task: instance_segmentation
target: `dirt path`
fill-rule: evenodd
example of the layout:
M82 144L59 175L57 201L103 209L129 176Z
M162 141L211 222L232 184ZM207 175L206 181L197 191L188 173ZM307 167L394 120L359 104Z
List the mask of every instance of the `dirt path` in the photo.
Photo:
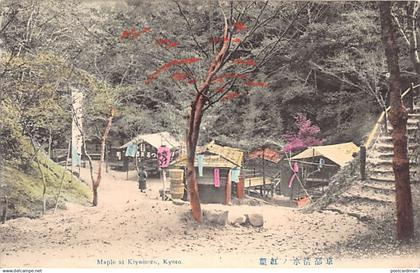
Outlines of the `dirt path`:
M175 205L171 202L164 202L158 199L158 193L161 183L158 179L149 179L147 193L140 193L137 188L135 173L130 173L130 180L126 180L125 173L112 172L105 175L99 189L99 207L86 207L69 204L68 209L33 220L25 218L12 220L0 226L1 240L0 267L159 267L186 267L197 266L216 267L241 266L260 267L261 258L265 258L267 263L266 267L293 267L374 266L395 267L420 266L418 252L386 257L376 256L372 252L362 260L355 261L346 256L338 257L329 249L352 240L362 234L369 235L370 231L368 226L352 217L331 212L304 214L293 208L266 205L262 206L238 206L204 205L207 209L213 208L228 209L231 216L243 213L259 212L264 215L264 228L237 227L231 226L221 227L199 226L188 221L183 216L190 208L186 205ZM82 177L88 177L87 169L82 169ZM273 258L277 258L277 265L271 265Z

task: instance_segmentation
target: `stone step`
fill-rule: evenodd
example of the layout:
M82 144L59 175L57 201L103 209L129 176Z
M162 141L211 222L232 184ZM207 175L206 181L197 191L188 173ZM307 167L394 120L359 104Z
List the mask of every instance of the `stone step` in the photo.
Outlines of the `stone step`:
M361 211L356 208L349 207L344 205L335 204L331 204L325 209L327 210L335 212L341 214L347 214L347 215L355 217L360 221L369 223L374 221L375 220L372 216L365 212Z
M392 166L393 156L394 155L379 155L381 156L369 157L366 160L366 165L371 168L382 167L387 167ZM416 167L420 166L420 162L419 158L409 155L409 161L410 167Z
M378 137L377 142L381 142L390 143L392 142L392 136L390 135L380 135L382 136ZM412 142L415 141L414 135L409 135L408 138L408 142Z
M391 164L390 166L382 167L384 166L371 169L370 172L373 174L393 174L393 169ZM414 168L410 170L410 174L413 175L416 173L415 169Z
M395 181L394 173L392 172L387 172L381 173L375 172L371 172L369 179L373 182L390 182L394 183ZM416 179L415 175L417 174L414 172L410 172L410 181L415 181Z
M363 187L359 189L351 189L346 192L342 194L342 197L348 200L361 200L369 202L386 203L392 203L394 200L394 196L392 195L385 194L381 193L377 193L372 190L368 189L363 189Z
M394 144L390 143L379 142L374 145L374 149L375 149L378 151L385 152L389 152L393 151L393 145ZM408 143L408 150L411 155L415 149L419 147L419 144L417 143Z
M420 121L420 113L409 113L408 115L410 120L410 118L416 119L419 119Z
M415 113L419 113L420 111L420 106L416 104L415 104L413 108L413 111L408 114L412 113L410 114Z
M386 159L391 158L392 160L393 155L393 151L387 151L381 152L377 151L373 151L368 154L369 159L370 158L376 158L381 159L379 158Z
M367 163L372 166L374 167L387 166L392 166L393 162L392 161L392 156L394 155L392 155L386 158L371 158L367 160ZM414 165L417 163L413 157L412 156L409 160L410 165Z
M393 183L395 182L395 179L394 175L386 175L375 174L371 174L369 177L369 179L373 182Z
M367 189L375 191L380 191L384 193L390 193L395 192L395 184L393 183L387 183L370 181L368 180L362 185L363 189Z
M410 132L410 131L414 131L418 130L419 127L417 123L413 124L407 124L406 129L406 130ZM391 124L388 124L388 129L390 134L391 133L393 128Z
M410 118L410 116L407 120L407 124L410 125L417 125L418 127L418 123L420 122L420 119L416 118Z
M394 155L392 150L388 150L386 151L381 152L379 151L373 151L369 153L367 157L369 161L370 160L387 160L392 161L393 155ZM415 159L414 153L409 153L408 155L411 161Z

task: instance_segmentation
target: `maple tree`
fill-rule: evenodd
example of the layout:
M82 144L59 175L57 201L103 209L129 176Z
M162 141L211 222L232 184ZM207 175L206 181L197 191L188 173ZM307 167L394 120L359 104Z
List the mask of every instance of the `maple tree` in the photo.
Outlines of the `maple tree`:
M287 21L285 28L279 33L271 38L266 45L255 51L248 49L256 41L252 39L255 34L260 34L263 29L278 18L282 8L281 4L272 6L267 3L231 3L227 6L219 5L217 9L220 16L209 22L209 26L216 25L222 30L220 36L214 36L210 30L210 39L200 40L194 32L188 14L178 2L174 2L180 15L185 22L194 45L194 54L180 50L182 43L177 43L165 37L154 37L153 31L149 32L158 45L171 59L161 65L146 77L145 84L151 84L165 73L174 70L170 75L174 82L192 87L194 93L189 111L186 134L187 160L187 178L192 216L198 222L202 222L201 208L194 162L201 124L205 111L220 101L228 101L250 92L255 88L269 88L268 83L251 79L260 73L259 68L265 65L270 58L277 53L285 39L287 37L305 4L296 6L291 20ZM230 10L230 16L225 12L226 8ZM250 16L251 9L256 13ZM246 25L245 20L250 20Z

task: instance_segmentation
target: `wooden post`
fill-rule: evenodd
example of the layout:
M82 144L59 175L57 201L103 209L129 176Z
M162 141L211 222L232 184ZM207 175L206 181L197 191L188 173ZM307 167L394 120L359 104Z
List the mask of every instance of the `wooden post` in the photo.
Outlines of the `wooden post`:
M184 192L182 200L184 201L188 201L188 188L186 178L185 172L186 174L186 168L182 169L184 170L183 181L184 188Z
M162 180L163 186L162 184L163 188L162 195L162 200L165 201L166 192L165 194L166 185L165 187L166 181L166 176L165 169L162 169Z
M8 197L6 196L4 196L4 204L2 212L2 224L6 224L5 223L7 219L7 215L8 201Z
M225 204L228 205L231 203L231 194L232 196L231 189L231 175L230 170L229 170L227 175L225 191Z
M108 147L106 144L105 149L105 159L106 169L106 173L110 172L109 171L109 164L108 160L110 159L108 159L109 153L109 149L106 147Z
M70 180L71 178L71 183L73 183L73 164L74 166L73 157L73 138L71 141L71 173Z
M244 177L240 177L239 180L239 182L237 184L237 198L241 199L244 198L245 193L244 190L245 180L244 182Z
M366 178L366 147L362 144L360 147L360 171L361 179L363 182Z
M265 147L263 147L262 160L263 158L263 186L264 190L265 192L266 190L266 186L265 173ZM264 196L268 195L266 193L266 192L265 193L264 191Z
M271 199L273 199L275 187L274 181L272 181L271 188Z
M292 202L293 198L294 191L295 185L294 187L295 183L292 182L292 185L290 189L290 199Z
M127 165L126 178L128 181L129 177L129 170L130 160L128 156L127 156L125 160L127 161L126 167Z

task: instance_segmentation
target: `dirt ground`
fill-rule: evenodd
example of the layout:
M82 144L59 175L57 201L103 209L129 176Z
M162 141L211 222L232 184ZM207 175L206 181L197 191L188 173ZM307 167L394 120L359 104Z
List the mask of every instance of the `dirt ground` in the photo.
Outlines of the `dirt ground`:
M0 226L1 251L0 256L0 267L12 268L19 267L97 267L101 268L114 267L142 268L149 267L278 267L306 268L335 267L420 267L420 252L417 243L408 245L383 244L372 239L371 248L366 247L370 238L374 238L378 231L350 216L331 212L305 214L296 208L271 205L254 206L240 205L229 206L217 205L203 205L204 209L217 209L228 210L230 217L255 212L262 213L264 217L264 227L260 228L230 225L222 227L195 224L187 219L188 205L176 205L169 201L163 201L158 198L158 192L162 185L158 178L148 179L148 189L145 194L138 191L135 172L131 172L127 181L125 173L111 171L105 175L99 189L99 207L86 207L67 203L67 209L36 219L23 218L11 220ZM82 177L88 181L88 169L82 169Z

